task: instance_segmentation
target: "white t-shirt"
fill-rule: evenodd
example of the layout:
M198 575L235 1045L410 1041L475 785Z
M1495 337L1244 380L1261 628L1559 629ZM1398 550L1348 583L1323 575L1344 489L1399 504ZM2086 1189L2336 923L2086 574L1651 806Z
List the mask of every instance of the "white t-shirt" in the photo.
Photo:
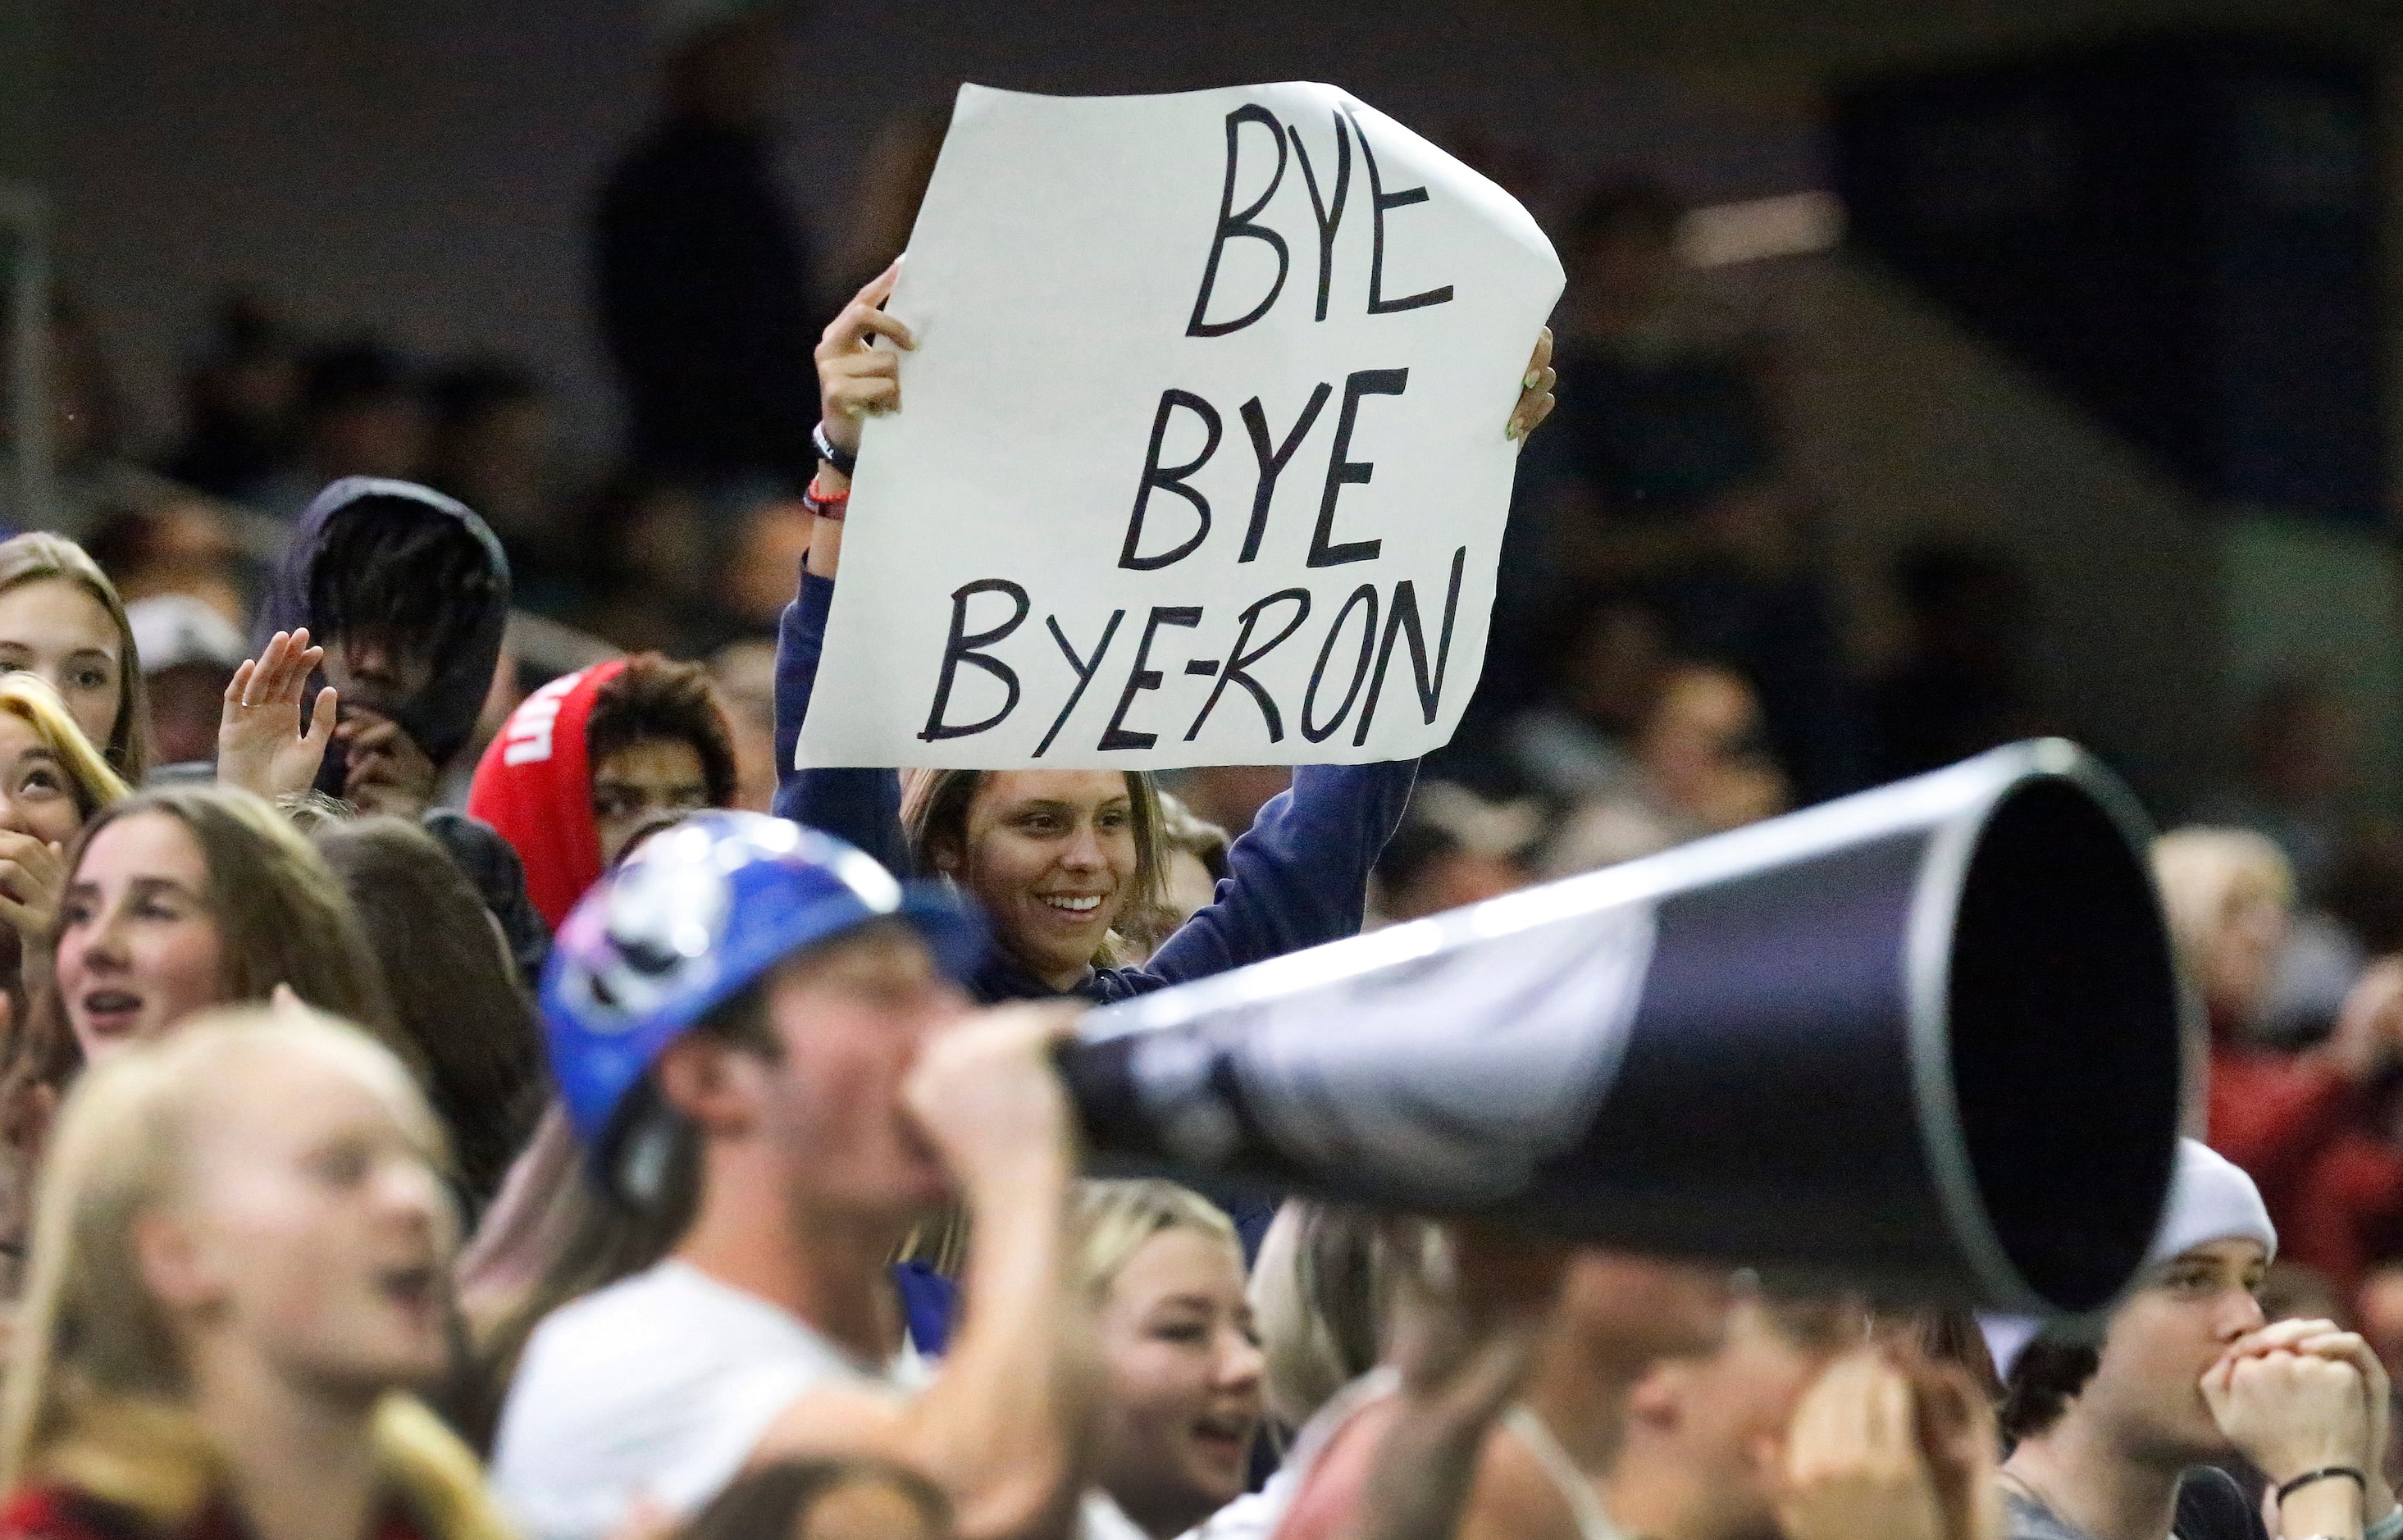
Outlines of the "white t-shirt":
M830 1342L786 1311L673 1258L554 1311L532 1335L504 1408L493 1465L493 1487L529 1540L599 1540L617 1527L636 1497L646 1497L681 1520L730 1482L778 1415L805 1393L831 1380L877 1380Z

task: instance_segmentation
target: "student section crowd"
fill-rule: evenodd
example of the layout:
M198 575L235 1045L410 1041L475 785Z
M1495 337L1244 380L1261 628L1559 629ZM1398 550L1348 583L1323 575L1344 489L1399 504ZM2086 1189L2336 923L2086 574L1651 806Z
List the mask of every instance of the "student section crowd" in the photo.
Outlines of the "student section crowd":
M2240 781L2157 846L2160 889L2211 1038L2168 1213L2136 1286L2101 1320L2022 1323L1789 1291L1753 1275L1326 1204L1084 1177L1052 1052L1078 1010L1656 850L2059 724L2027 679L2022 580L1990 550L1928 547L1896 572L1910 644L1891 674L1846 679L1777 429L1775 359L1680 284L1674 202L1644 186L1604 188L1575 214L1558 365L1547 332L1492 430L1525 444L1492 657L1468 730L1431 763L1187 772L791 770L838 580L859 421L904 408L881 249L830 324L798 298L806 257L763 191L757 31L737 20L673 50L667 110L602 201L599 269L641 467L583 534L528 487L537 386L488 361L414 380L371 345L314 349L240 306L196 372L172 484L119 458L103 410L67 411L60 499L0 546L0 1272L9 1304L0 1401L0 1535L51 1537L883 1536L999 1540L2403 1540L2389 1373L2403 1347L2403 840L2337 814L2348 754L2332 698L2300 676L2261 698ZM546 680L510 654L510 614L528 606L589 623L628 650ZM896 150L892 204L904 229L924 159ZM242 553L243 506L274 522L271 562ZM104 382L65 368L57 384L90 408ZM748 276L694 283L698 250ZM63 309L52 356L84 358ZM654 240L718 221L726 242Z

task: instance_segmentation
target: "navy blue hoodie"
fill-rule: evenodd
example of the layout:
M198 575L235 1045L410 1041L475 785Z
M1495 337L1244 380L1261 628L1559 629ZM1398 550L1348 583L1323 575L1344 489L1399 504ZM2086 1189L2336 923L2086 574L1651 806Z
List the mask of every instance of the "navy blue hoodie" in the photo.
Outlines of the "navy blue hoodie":
M1215 900L1172 935L1142 967L1094 969L1070 994L1104 1004L1347 936L1359 931L1371 867L1403 816L1415 778L1416 760L1297 768L1291 789L1271 799L1229 853L1229 877L1218 883ZM899 779L887 769L795 770L794 751L815 683L834 588L832 580L804 575L799 594L782 617L777 659L776 741L779 772L775 813L846 839L903 877L914 873L899 817ZM995 947L969 983L970 992L984 1002L1052 997L1056 992Z

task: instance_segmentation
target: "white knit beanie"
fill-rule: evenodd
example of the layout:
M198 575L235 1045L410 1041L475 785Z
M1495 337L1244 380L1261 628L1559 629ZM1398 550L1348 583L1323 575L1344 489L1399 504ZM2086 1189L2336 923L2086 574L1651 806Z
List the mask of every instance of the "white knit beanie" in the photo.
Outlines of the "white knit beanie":
M2247 1173L2199 1141L2185 1137L2180 1143L2172 1186L2159 1228L2143 1262L2147 1269L2172 1260L2197 1246L2219 1240L2250 1239L2258 1242L2272 1259L2276 1256L2277 1235L2254 1181ZM2007 1378L2020 1352L2036 1336L2043 1324L2033 1317L1980 1313L1979 1321L1999 1376Z
M2158 1266L2206 1242L2229 1239L2249 1239L2258 1242L2272 1259L2276 1256L2277 1235L2255 1182L2246 1172L2197 1140L2181 1138L2174 1182L2160 1224L2146 1257L2146 1267Z

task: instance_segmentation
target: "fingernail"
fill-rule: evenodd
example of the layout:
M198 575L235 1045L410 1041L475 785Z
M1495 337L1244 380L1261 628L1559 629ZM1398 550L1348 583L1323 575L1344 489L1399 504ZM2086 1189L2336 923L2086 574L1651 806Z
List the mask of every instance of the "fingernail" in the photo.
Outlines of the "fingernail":
M1534 389L1540 377L1537 371L1530 371L1522 378L1522 389Z
M1514 440L1518 438L1520 432L1519 423L1515 417L1506 424L1506 440Z

